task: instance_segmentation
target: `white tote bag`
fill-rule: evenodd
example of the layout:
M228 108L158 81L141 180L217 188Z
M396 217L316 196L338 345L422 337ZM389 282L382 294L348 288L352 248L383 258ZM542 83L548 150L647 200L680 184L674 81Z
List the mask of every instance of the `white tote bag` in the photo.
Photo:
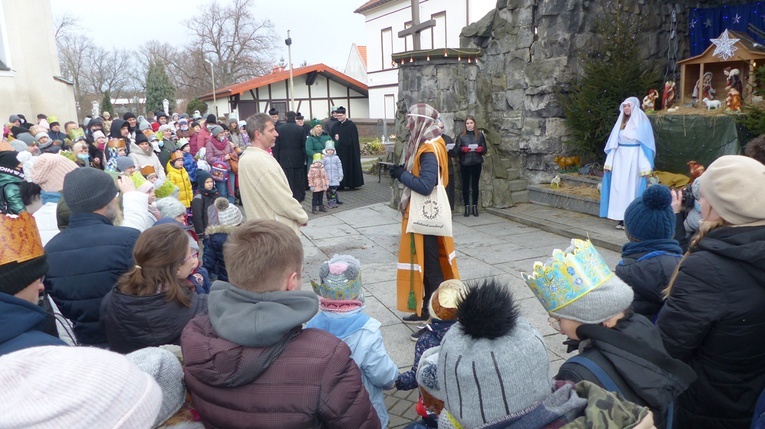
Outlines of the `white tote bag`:
M451 210L447 194L441 179L440 169L438 169L438 182L429 195L425 196L413 191L412 190L409 205L409 215L406 232L427 235L452 237L452 221ZM435 151L436 157L438 162L438 153Z

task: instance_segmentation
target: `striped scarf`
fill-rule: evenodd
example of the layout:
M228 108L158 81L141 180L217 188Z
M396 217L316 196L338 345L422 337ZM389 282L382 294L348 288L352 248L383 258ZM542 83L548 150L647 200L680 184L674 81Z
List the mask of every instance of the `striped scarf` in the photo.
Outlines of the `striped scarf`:
M403 163L407 171L411 173L413 168L416 153L420 145L425 142L435 139L441 136L441 132L437 122L440 113L430 105L423 103L419 103L410 107L406 116L406 126L410 133L410 138L403 154L404 158ZM405 186L401 199L400 210L404 211L408 205L409 200L411 196L411 190Z

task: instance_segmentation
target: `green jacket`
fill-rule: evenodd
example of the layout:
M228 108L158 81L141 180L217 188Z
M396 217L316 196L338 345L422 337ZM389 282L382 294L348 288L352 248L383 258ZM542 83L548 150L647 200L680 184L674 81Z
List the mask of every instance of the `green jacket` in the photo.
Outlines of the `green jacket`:
M311 135L308 136L306 142L306 151L309 167L315 153L322 153L325 147L325 143L331 138L327 135L323 134L318 137Z
M23 180L9 174L0 173L0 212L8 214L18 214L27 210L23 202L21 196L21 191L19 185Z

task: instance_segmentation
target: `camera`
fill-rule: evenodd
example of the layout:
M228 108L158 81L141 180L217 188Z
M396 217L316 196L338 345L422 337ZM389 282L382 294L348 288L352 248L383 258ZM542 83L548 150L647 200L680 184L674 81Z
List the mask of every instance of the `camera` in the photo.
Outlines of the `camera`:
M687 210L693 209L695 204L695 197L693 196L691 184L689 184L682 189L682 206Z

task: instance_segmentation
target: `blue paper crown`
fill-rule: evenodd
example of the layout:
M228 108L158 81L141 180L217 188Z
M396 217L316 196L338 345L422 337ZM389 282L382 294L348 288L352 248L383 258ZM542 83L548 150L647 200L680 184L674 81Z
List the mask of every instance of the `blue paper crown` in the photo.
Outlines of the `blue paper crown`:
M553 312L577 300L612 277L614 273L610 269L608 265L589 240L572 239L572 245L565 251L556 248L552 253L552 257L544 264L540 262L535 262L532 275L521 274L525 281L547 312Z

